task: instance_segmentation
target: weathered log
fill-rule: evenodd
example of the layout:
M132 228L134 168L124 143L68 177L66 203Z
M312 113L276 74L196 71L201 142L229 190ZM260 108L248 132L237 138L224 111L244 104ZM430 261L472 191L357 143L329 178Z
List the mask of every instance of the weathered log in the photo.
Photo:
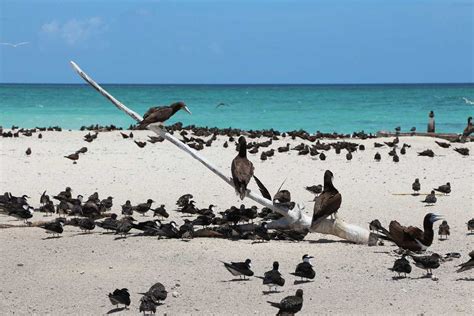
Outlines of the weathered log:
M357 243L364 244L368 244L369 236L369 231L356 225L346 223L340 219L336 218L335 220L326 219L322 221L317 225L312 225L312 217L303 213L303 208L298 204L291 210L275 206L271 201L247 189L246 196L261 205L269 208L283 216L283 218L269 223L268 228L292 229L297 230L307 230L324 234L330 234ZM229 185L234 187L232 179L224 174L219 170L210 162L196 151L180 141L172 135L161 129L158 124L150 124L147 128L170 142L200 162ZM84 72L80 69L78 65L71 61L72 68L88 83L95 89L115 105L119 109L127 114L138 122L144 120L141 116L127 107L115 98L100 86Z

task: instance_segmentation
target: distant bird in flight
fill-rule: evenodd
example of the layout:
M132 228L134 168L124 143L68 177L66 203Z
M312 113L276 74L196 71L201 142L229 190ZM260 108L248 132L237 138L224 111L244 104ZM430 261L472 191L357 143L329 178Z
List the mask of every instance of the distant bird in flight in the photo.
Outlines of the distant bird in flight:
M217 108L226 106L230 106L229 105L223 102L221 102L217 104L216 107Z
M29 42L22 42L14 44L12 43L2 42L0 43L1 45L10 46L14 48L24 45L29 44Z

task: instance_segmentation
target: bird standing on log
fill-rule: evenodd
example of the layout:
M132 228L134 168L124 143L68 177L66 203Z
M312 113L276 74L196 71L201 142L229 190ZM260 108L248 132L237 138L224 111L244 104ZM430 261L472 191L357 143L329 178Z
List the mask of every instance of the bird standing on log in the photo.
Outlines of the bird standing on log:
M231 166L232 179L234 184L235 189L237 193L243 201L245 196L248 184L253 175L254 171L254 167L252 163L247 158L247 144L245 139L242 135L238 140L239 146L239 152L237 156L233 160Z
M144 115L144 119L138 124L137 129L145 129L149 124L156 123L162 123L166 121L178 111L182 109L191 114L191 112L184 102L176 102L168 106L157 107L153 107L148 110Z
M342 196L334 186L332 182L333 177L333 173L326 169L324 176L324 190L315 200L313 218L313 223L318 223L329 216L332 215L338 211L341 205L342 200Z

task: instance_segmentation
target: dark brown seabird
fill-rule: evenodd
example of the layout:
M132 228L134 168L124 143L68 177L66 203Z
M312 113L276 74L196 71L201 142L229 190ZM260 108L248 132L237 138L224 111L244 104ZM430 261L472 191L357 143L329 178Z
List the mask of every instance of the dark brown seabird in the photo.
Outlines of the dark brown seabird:
M419 194L418 192L420 191L421 187L421 185L418 178L417 177L412 185L412 188L414 192L414 194Z
M474 268L474 251L471 251L469 254L470 258L471 259L464 263L458 266L461 267L455 272L461 272L469 270Z
M180 101L181 102L176 102L168 106L158 107L153 107L148 110L144 115L144 119L138 124L137 129L145 129L149 124L156 123L162 123L166 121L178 111L183 109L190 114L192 113L188 108L185 103Z
M342 196L334 186L332 182L333 174L330 170L326 170L324 176L324 190L315 200L313 218L313 223L318 222L337 212L341 205L342 200Z
M242 136L238 139L239 145L239 152L237 156L233 160L231 165L231 169L232 177L235 189L239 196L243 200L245 196L248 184L253 175L254 171L254 167L252 163L247 158L246 139Z
M295 294L294 296L288 296L281 300L280 303L276 303L268 301L269 304L274 307L279 308L277 315L293 315L300 311L302 309L303 303L303 291L302 289L298 289Z
M447 239L450 234L450 227L445 219L440 225L438 230L438 234L442 240L443 236Z

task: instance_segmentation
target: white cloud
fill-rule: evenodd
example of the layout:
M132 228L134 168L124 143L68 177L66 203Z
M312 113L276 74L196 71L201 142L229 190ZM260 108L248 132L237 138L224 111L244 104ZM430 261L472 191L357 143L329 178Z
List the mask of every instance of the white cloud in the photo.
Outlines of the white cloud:
M49 36L56 37L60 38L70 45L75 45L81 42L83 42L96 35L101 33L107 29L107 26L100 17L92 17L85 19L80 20L78 19L71 19L63 23L54 20L48 23L43 24L41 28L41 32L48 34Z

